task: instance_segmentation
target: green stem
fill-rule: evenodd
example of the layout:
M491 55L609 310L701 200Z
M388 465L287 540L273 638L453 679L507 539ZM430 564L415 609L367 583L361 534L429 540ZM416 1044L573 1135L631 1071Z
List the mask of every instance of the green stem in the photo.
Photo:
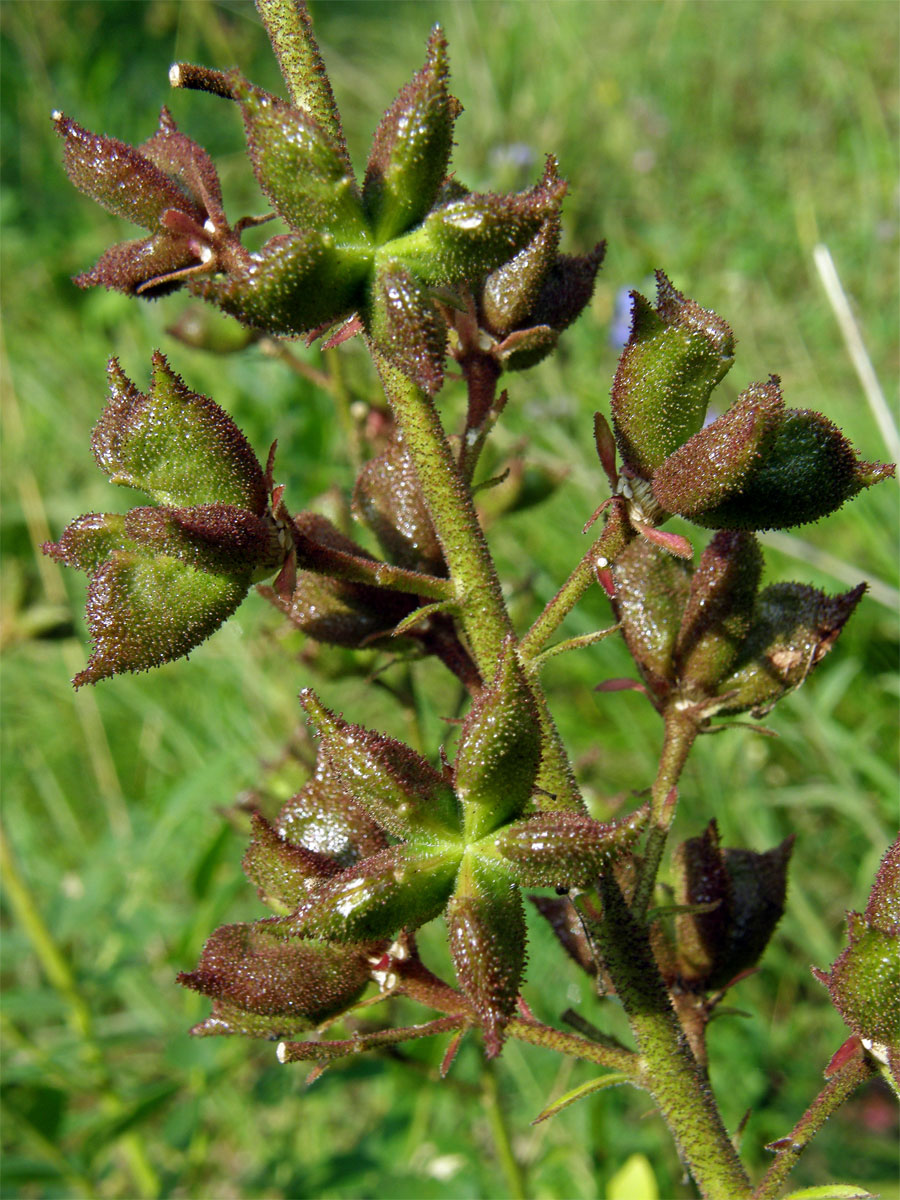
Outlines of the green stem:
M645 917L652 897L658 871L676 809L674 797L670 800L698 734L697 722L677 709L671 708L666 711L664 741L658 770L651 794L651 819L648 837L632 902L632 911L639 920Z
M778 1146L775 1158L762 1180L752 1194L753 1200L774 1200L805 1149L830 1116L844 1103L858 1086L875 1074L876 1068L868 1057L860 1053L841 1066L809 1106L788 1136Z
M489 680L493 677L504 639L514 632L503 599L500 584L471 500L469 489L461 477L435 407L430 398L370 344L371 351L408 450L414 462L423 497L433 520L461 606L461 622L483 679Z
M368 343L387 396L416 469L418 481L441 545L460 606L459 619L482 679L490 681L494 676L504 640L515 635L494 565L472 502L470 488L461 474L433 403L429 397L386 359L372 342ZM530 682L538 706L544 751L536 784L550 797L547 808L583 808L569 760L540 687Z
M533 1045L552 1050L557 1053L585 1060L627 1075L635 1084L639 1084L639 1066L637 1057L632 1051L607 1044L601 1043L542 1024L532 1019L522 1017L512 1019L506 1029L506 1034Z
M600 537L595 541L572 573L521 640L519 652L523 662L536 657L565 618L572 610L590 586L596 582L596 571L612 564L634 535L631 530L618 503L616 503Z
M526 1200L527 1192L524 1172L514 1153L493 1063L486 1060L483 1065L483 1088L484 1102L491 1130L495 1149L506 1183L506 1192L511 1200Z
M603 911L600 920L589 908L585 914L627 1016L639 1050L640 1074L637 1083L651 1093L675 1140L680 1152L705 1200L750 1200L751 1185L725 1127L703 1071L695 1059L679 1025L649 943L644 925L633 916L613 876L607 875L600 880Z

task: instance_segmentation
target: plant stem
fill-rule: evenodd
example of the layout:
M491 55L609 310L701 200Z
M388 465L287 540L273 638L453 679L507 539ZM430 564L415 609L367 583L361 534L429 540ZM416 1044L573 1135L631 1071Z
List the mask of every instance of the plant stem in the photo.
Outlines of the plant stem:
M523 662L533 658L539 653L558 627L588 589L596 580L596 571L612 564L633 536L622 511L617 503L613 508L601 535L593 544L556 594L548 603L544 610L521 640L519 652Z
M471 492L458 467L434 405L430 398L382 355L370 341L369 347L416 471L419 484L443 551L460 606L459 619L483 681L492 681L505 639L515 636L494 564L472 503ZM536 784L550 797L545 808L582 808L581 801L573 771L540 687L530 682L538 708L543 740L543 755Z
M680 1027L652 953L644 925L631 912L612 874L601 878L602 918L577 901L597 942L626 1013L639 1050L640 1073L636 1083L650 1093L674 1137L679 1150L705 1200L749 1200L752 1188L722 1120L702 1068L697 1062Z
M491 1129L495 1149L506 1183L506 1191L511 1200L525 1200L527 1192L524 1172L514 1153L493 1063L485 1060L482 1067L484 1103Z
M520 1017L512 1019L506 1029L507 1035L537 1046L552 1050L558 1053L578 1058L626 1074L636 1085L640 1085L638 1059L632 1051L601 1043L542 1024L534 1020Z
M664 741L658 770L651 794L651 823L631 907L636 917L641 920L645 917L652 897L657 874L676 809L675 802L669 800L677 784L698 733L696 722L689 716L673 707L666 711Z
M423 497L433 520L461 606L461 622L483 679L492 680L504 639L514 632L503 600L500 583L472 504L469 490L461 477L435 407L430 398L388 361L371 343L370 348L392 408L415 466Z
M786 1139L778 1147L775 1158L762 1180L752 1194L753 1200L774 1200L805 1149L830 1116L846 1101L856 1088L874 1074L876 1069L868 1057L861 1053L842 1065L809 1106Z

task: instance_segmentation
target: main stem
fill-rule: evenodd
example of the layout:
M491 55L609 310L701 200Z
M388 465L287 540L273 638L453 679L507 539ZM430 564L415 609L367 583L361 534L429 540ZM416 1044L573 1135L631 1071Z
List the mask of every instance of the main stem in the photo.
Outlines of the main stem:
M515 634L502 594L499 579L472 502L471 491L460 472L433 401L390 362L370 342L370 349L389 401L414 464L422 494L434 524L460 604L459 618L481 676L487 683L493 679L504 641ZM569 761L539 685L530 682L539 711L544 752L536 785L545 793L544 808L582 808L582 803Z
M674 1137L681 1154L705 1200L749 1200L752 1188L723 1122L703 1070L694 1057L678 1021L655 962L644 925L633 916L612 874L601 879L602 917L592 912L587 918L626 1013L639 1050L641 1069L638 1084L650 1092Z

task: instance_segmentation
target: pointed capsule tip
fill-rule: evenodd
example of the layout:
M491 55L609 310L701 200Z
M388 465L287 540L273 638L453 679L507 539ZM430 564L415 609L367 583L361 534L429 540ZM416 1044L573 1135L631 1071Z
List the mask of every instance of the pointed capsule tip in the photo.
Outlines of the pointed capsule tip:
M174 88L179 88L182 84L182 74L181 65L177 63L173 63L169 68L168 77L170 85Z

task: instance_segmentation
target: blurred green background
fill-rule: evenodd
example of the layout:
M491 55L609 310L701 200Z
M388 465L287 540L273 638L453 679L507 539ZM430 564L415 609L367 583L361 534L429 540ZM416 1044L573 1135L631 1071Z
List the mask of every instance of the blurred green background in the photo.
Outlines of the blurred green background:
M103 404L109 353L144 387L152 347L163 347L176 370L230 411L260 453L279 438L279 477L294 510L353 477L329 397L257 349L226 359L187 349L165 332L189 301L181 295L148 304L76 289L69 279L128 231L67 185L48 114L59 107L88 127L138 142L152 134L161 102L220 162L230 216L265 210L243 158L239 116L214 97L169 92L165 74L173 59L232 66L275 91L278 74L252 5L240 2L4 0L2 22L3 547L4 996L3 1196L502 1197L509 1191L490 1133L478 1048L467 1045L447 1082L435 1082L443 1045L424 1041L389 1057L363 1056L304 1089L305 1067L278 1067L270 1044L188 1037L208 1005L175 985L216 924L263 915L239 868L244 840L229 806L247 789L284 795L297 769L283 747L301 739L296 690L315 680L329 704L435 752L457 695L431 664L391 666L372 683L373 660L347 678L342 654L311 655L257 596L189 661L73 694L67 681L85 661L84 577L57 568L34 548L79 513L123 505L91 460L88 434ZM605 236L610 246L594 301L552 362L512 380L499 449L512 452L527 435L529 460L567 466L568 483L544 506L492 526L490 532L522 629L583 553L582 523L606 492L592 448L591 412L606 405L617 353L610 340L622 292L663 266L677 286L729 319L739 339L737 364L718 391L721 410L749 381L780 373L789 405L826 411L871 459L889 456L812 263L815 243L828 244L883 386L892 389L897 353L897 5L877 2L611 2L504 0L398 3L318 0L313 17L358 166L380 112L421 61L429 25L440 19L449 34L454 90L466 108L457 125L456 173L472 188L514 189L534 181L549 150L570 182L565 249L583 250ZM828 965L842 944L845 909L860 908L897 820L896 484L875 488L821 527L771 539L768 575L838 590L868 578L875 586L824 668L768 719L779 740L735 732L701 741L684 780L677 833L692 836L715 814L725 843L764 849L797 832L789 907L761 970L731 994L744 1013L712 1027L713 1078L730 1128L752 1109L743 1144L757 1174L769 1158L762 1145L786 1133L821 1085L821 1070L846 1033L808 967ZM528 1124L550 1097L590 1077L590 1069L511 1043L495 1074L530 1197L651 1197L615 1175L631 1154L650 1159L660 1197L691 1196L668 1136L640 1093L602 1092L537 1128ZM598 680L634 672L621 645L612 641L556 661L546 674L551 699L597 814L616 796L652 781L660 723L639 695L593 693ZM873 1084L832 1120L801 1162L795 1186L843 1178L896 1197L896 1115L886 1092ZM526 999L544 1020L570 1006L612 1030L622 1024L533 922ZM363 352L349 345L339 363L353 395L376 396ZM599 592L568 620L566 633L584 633L610 621ZM372 1020L422 1019L391 1001ZM440 937L424 932L425 955L440 963ZM444 402L451 421L461 402L456 384ZM321 366L319 349L295 348L300 358Z

